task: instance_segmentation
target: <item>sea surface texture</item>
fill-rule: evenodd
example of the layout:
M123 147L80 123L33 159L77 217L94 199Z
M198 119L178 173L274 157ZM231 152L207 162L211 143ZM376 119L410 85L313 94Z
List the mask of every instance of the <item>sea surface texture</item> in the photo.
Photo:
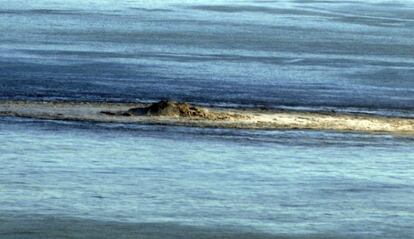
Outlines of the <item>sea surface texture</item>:
M343 238L414 239L414 137L401 135L342 133L323 131L282 131L209 129L122 124L102 124L86 122L43 121L10 117L0 117L0 239L113 238ZM215 106L283 108L355 112L414 117L414 1L319 1L297 0L264 1L120 0L0 0L0 99L150 102L168 98Z
M54 1L0 0L0 98L24 98L114 100L142 101L168 98L203 103L243 106L290 107L331 107L413 114L414 106L414 1L307 1L303 0L281 1L172 1L64 0Z
M206 129L171 127L35 121L22 119L5 118L0 121L0 146L2 169L0 176L0 238L11 238L16 234L24 238L45 238L46 233L66 233L73 236L74 231L83 235L103 223L108 223L105 230L117 232L127 238L129 230L139 230L143 223L155 223L161 226L152 234L157 238L166 238L163 233L174 235L178 232L187 232L184 238L201 238L190 236L198 230L206 230L206 238L224 237L228 231L271 234L272 238L393 238L414 238L414 195L413 138L373 135L299 131L261 131ZM70 220L82 220L80 226L86 223L90 227L80 228ZM269 238L264 235L256 235L252 238ZM103 231L97 230L97 235L106 235ZM144 233L152 228L144 227ZM47 221L46 226L38 222ZM189 229L184 226L195 226Z

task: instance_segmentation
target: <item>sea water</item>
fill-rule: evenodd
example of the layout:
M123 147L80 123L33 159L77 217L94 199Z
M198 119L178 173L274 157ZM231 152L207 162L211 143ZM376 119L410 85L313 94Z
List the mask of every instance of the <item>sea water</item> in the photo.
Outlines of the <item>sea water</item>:
M347 133L295 131L260 131L207 129L153 126L120 125L71 122L37 121L9 118L0 121L0 146L2 169L0 176L0 219L15 221L16 226L28 216L35 222L41 218L53 216L57 220L68 217L102 221L130 223L176 223L183 225L212 228L217 227L243 231L257 231L280 235L326 235L365 238L412 238L414 215L414 197L413 138L401 136L371 135ZM32 229L34 234L56 230L52 228Z
M0 124L0 238L136 238L144 235L148 238L272 238L276 237L355 238L414 238L414 142L411 136L303 131L229 130L155 126L46 121L2 117ZM352 111L412 117L414 108L414 3L410 1L116 1L109 0L24 1L0 1L0 99L102 101L152 101L169 98L210 105Z
M248 107L284 107L331 108L413 115L414 105L414 30L414 1L305 1L301 0L269 1L225 1L221 0L199 1L156 0L152 1L78 0L54 1L0 0L0 98L39 99L52 99L132 101L153 101L162 98L170 98L206 104Z

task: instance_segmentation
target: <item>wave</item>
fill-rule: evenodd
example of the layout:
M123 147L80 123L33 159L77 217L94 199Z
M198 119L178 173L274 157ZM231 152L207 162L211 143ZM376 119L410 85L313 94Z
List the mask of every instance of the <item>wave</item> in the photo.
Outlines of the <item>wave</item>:
M353 237L337 235L321 235L315 234L299 235L294 232L290 235L283 234L277 235L243 228L231 227L214 227L194 226L184 225L172 222L162 223L136 223L86 219L82 218L67 217L59 215L20 215L12 214L7 216L3 214L0 217L0 237L3 239L27 239L25 238L38 239L60 238L75 239L83 238L92 239L112 238L123 239L135 238L146 239L187 239L212 239L216 238L227 239L299 239L304 238L308 239L349 238Z

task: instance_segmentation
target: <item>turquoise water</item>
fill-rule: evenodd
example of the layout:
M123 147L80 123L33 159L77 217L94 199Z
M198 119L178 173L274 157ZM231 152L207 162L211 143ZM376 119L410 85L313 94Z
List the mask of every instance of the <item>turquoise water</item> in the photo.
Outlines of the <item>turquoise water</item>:
M316 235L355 236L359 238L413 238L414 204L414 163L413 138L396 136L300 131L243 131L152 126L116 125L26 120L11 118L2 118L0 124L0 159L3 169L0 174L0 215L7 215L19 225L27 215L38 215L31 218L52 216L56 219L68 217L105 222L110 221L121 223L173 223L204 228L226 228L244 231L258 231L278 235Z

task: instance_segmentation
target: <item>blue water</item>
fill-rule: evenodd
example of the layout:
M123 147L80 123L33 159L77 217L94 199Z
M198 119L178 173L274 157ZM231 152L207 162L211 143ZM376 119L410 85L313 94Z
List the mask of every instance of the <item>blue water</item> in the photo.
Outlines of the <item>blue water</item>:
M12 1L0 0L0 98L117 100L122 101L150 101L169 98L194 102L219 105L282 107L326 107L382 111L413 115L414 102L414 1L305 1L301 0L269 1L176 1L150 1L80 0L56 1L41 0L35 1L18 0Z
M212 129L76 122L41 121L1 117L0 126L0 238L12 239L79 238L367 238L414 238L414 140L412 136L341 133L322 131L277 131ZM35 0L0 0L0 99L103 101L152 101L169 98L209 105L355 111L414 117L414 1L309 1L305 0L257 1L195 1Z

